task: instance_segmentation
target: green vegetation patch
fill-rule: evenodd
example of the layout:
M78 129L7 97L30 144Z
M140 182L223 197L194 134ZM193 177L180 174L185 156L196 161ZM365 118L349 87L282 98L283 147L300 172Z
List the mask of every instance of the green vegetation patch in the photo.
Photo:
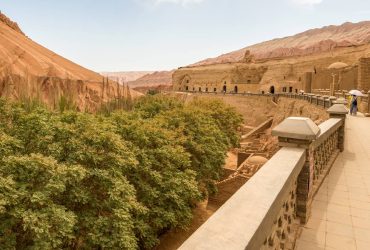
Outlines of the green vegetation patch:
M215 191L215 182L219 179L227 150L238 143L237 129L242 120L235 110L218 101L195 101L187 105L174 98L155 95L140 99L133 107L131 111L120 110L98 115L65 110L51 111L37 105L33 107L0 101L0 249L127 249L150 248L157 244L159 235L174 227L186 227L192 218L192 209L197 202L207 197L208 193Z

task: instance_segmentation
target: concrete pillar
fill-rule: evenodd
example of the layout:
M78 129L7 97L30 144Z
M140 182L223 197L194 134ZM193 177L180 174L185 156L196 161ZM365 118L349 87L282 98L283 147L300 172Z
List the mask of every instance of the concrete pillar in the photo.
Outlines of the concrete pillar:
M334 104L334 105L327 110L327 111L329 114L330 118L339 118L343 120L343 123L340 129L339 130L338 147L342 153L344 149L344 145L345 127L345 123L346 115L348 114L348 110L346 106L343 104Z
M314 168L312 156L313 156L313 152L312 141L316 140L320 132L320 129L311 119L302 117L290 117L286 119L272 130L272 135L278 136L279 146L284 147L293 147L304 148L306 151L306 159L303 167L298 177L297 184L297 215L300 219L302 224L305 224L308 220L313 193L313 174Z

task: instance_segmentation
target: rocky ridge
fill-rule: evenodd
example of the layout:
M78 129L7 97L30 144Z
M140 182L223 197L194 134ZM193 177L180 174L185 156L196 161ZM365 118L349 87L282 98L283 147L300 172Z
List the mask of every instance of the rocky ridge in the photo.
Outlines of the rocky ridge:
M224 63L260 61L271 59L292 57L297 56L303 56L317 54L331 51L337 48L363 45L370 43L370 21L362 21L364 22L355 23L347 22L338 26L332 25L321 28L312 29L289 37L275 39L257 44L213 58L210 58L191 65L189 66L197 66Z
M8 26L12 29L24 35L23 31L20 28L17 23L12 21L11 19L6 16L0 11L0 22L1 22L7 25Z

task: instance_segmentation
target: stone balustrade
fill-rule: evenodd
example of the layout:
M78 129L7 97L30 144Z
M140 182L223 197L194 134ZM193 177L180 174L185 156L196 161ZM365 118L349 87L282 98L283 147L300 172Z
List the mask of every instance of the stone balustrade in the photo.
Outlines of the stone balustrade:
M191 250L202 249L294 249L297 232L300 224L305 224L310 216L310 209L313 198L330 169L338 153L343 150L345 116L348 111L343 104L335 104L327 110L331 118L317 126L310 118L294 117L288 118L274 128L272 134L278 137L279 144L281 148L271 159L186 241L179 249L187 249ZM310 101L315 97L311 95L302 95L305 100ZM331 100L328 98L323 98L323 102Z
M279 93L273 94L265 93L267 94L257 93L228 93L210 92L206 92L188 91L183 93L190 93L214 95L226 95L249 96L263 96L268 97L272 96L276 102L277 98L283 97L295 99L304 100L310 103L326 109L332 106L337 99L346 100L350 94L344 90L335 92L335 96L328 96L329 92L328 90L314 90L313 93ZM359 99L360 103L359 110L370 116L370 91Z

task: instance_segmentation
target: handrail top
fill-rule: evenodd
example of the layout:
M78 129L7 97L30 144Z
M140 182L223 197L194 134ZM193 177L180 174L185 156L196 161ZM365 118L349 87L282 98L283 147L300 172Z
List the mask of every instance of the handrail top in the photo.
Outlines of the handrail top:
M293 148L283 147L249 180L195 232L187 239L179 249L186 250L193 250L200 249L204 250L233 249L257 249L262 245L272 227L276 215L281 208L289 192L291 187L296 180L304 164L306 155L304 148Z
M325 140L335 131L339 129L343 124L343 120L340 118L331 118L327 120L319 125L320 129L321 132L316 140L313 145L315 147L319 146Z

